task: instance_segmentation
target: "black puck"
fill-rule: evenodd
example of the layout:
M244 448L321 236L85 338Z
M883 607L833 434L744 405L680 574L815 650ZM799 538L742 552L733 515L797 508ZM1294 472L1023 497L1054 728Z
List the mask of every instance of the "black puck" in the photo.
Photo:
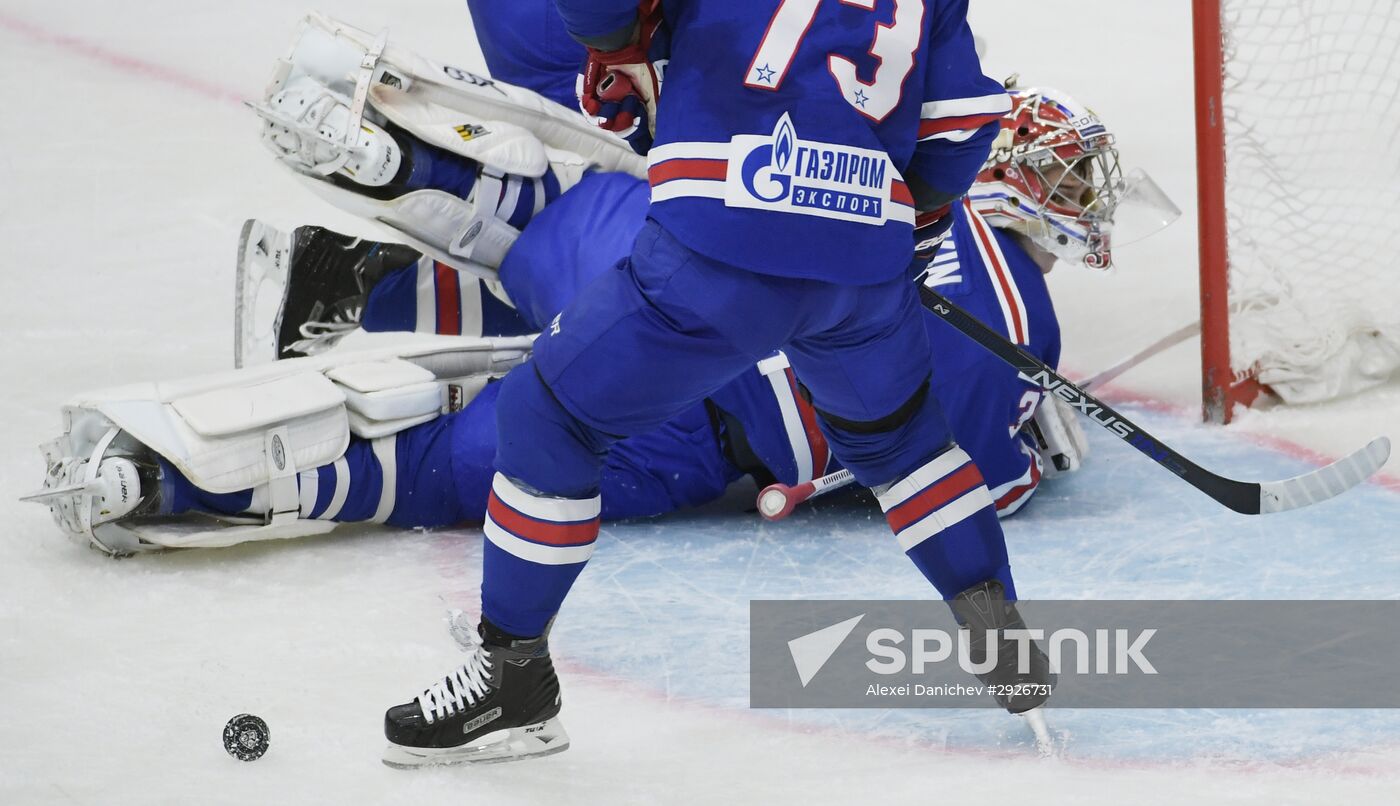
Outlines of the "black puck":
M223 731L223 741L226 751L233 757L246 762L254 761L263 756L269 746L270 736L267 724L259 717L249 714L240 714L229 720Z

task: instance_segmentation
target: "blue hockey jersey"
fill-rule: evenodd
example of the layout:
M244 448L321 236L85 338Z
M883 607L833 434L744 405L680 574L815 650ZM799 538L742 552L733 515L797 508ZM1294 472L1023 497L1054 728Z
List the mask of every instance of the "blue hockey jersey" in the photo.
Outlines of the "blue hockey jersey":
M940 402L956 440L968 452L981 471L1001 515L1013 514L1032 496L1041 478L1040 456L1021 430L1042 400L1042 390L930 312L925 320L935 359L931 389ZM953 229L936 256L928 285L1053 367L1060 361L1060 330L1041 270L1012 236L991 227L965 203L955 206ZM816 415L803 396L786 361L779 355L746 372L713 395L714 402L741 422L750 449L776 479L792 485L839 469L816 425Z
M572 110L577 110L575 79L586 58L586 50L569 35L551 0L467 0L474 28L490 75L497 80L532 90Z
M985 158L999 118L1010 109L1001 85L982 74L965 17L967 0L787 0L777 3L748 0L665 0L663 7L669 34L669 51L649 165L653 204L650 214L688 248L724 263L757 272L854 284L883 281L907 269L911 258L916 198L947 201L965 192ZM636 0L555 0L569 31L581 39L612 34L635 18Z
M549 321L586 282L626 255L646 215L646 185L620 174L593 174L547 207L532 221L501 265L501 280L523 316L538 327ZM1041 390L931 313L925 320L936 361L932 389L941 402L955 437L975 460L1003 514L1013 511L1029 498L1040 478L1039 457L1019 431L1041 399ZM952 231L935 258L929 283L962 307L1053 366L1059 362L1059 328L1041 270L1009 235L993 229L965 203L955 206ZM810 406L785 358L779 353L738 376L709 398L721 414L733 460L752 471L748 456L780 482L796 484L838 469Z

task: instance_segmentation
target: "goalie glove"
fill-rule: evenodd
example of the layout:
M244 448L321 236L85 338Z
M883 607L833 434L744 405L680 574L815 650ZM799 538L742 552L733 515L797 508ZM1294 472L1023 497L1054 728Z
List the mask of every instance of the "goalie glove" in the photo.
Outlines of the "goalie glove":
M1037 409L1032 420L1026 425L1041 455L1045 478L1050 478L1078 470L1089 453L1088 442L1072 407L1058 397L1047 395Z
M576 91L583 114L597 126L616 135L637 153L646 154L654 137L657 103L661 89L668 47L660 0L642 0L638 13L639 19L632 43L619 49L606 51L589 46L587 60L577 81Z

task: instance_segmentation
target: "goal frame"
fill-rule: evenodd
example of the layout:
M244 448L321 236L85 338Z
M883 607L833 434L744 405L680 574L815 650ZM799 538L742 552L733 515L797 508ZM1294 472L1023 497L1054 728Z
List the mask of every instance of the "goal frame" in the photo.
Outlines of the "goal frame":
M1233 371L1230 352L1228 231L1226 205L1226 161L1223 101L1224 81L1224 45L1221 0L1192 0L1197 181L1202 388L1202 412L1205 422L1229 423L1236 405L1250 406L1264 387L1246 373L1242 375Z

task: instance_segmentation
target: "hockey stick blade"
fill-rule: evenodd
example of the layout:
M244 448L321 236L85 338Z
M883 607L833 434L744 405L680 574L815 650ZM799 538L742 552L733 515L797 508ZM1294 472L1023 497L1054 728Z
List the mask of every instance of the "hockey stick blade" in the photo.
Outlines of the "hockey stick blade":
M1276 482L1245 482L1224 477L1203 469L1148 433L1139 426L1064 378L1040 360L925 285L921 276L917 281L921 300L927 309L1050 393L1063 400L1086 417L1226 507L1243 514L1279 512L1311 505L1331 498L1363 482L1387 461L1390 451L1389 439L1381 437L1343 459L1298 477Z
M1261 512L1279 512L1306 506L1334 497L1366 480L1386 463L1390 454L1390 440L1385 437L1379 437L1347 456L1323 467L1290 479L1261 484Z

